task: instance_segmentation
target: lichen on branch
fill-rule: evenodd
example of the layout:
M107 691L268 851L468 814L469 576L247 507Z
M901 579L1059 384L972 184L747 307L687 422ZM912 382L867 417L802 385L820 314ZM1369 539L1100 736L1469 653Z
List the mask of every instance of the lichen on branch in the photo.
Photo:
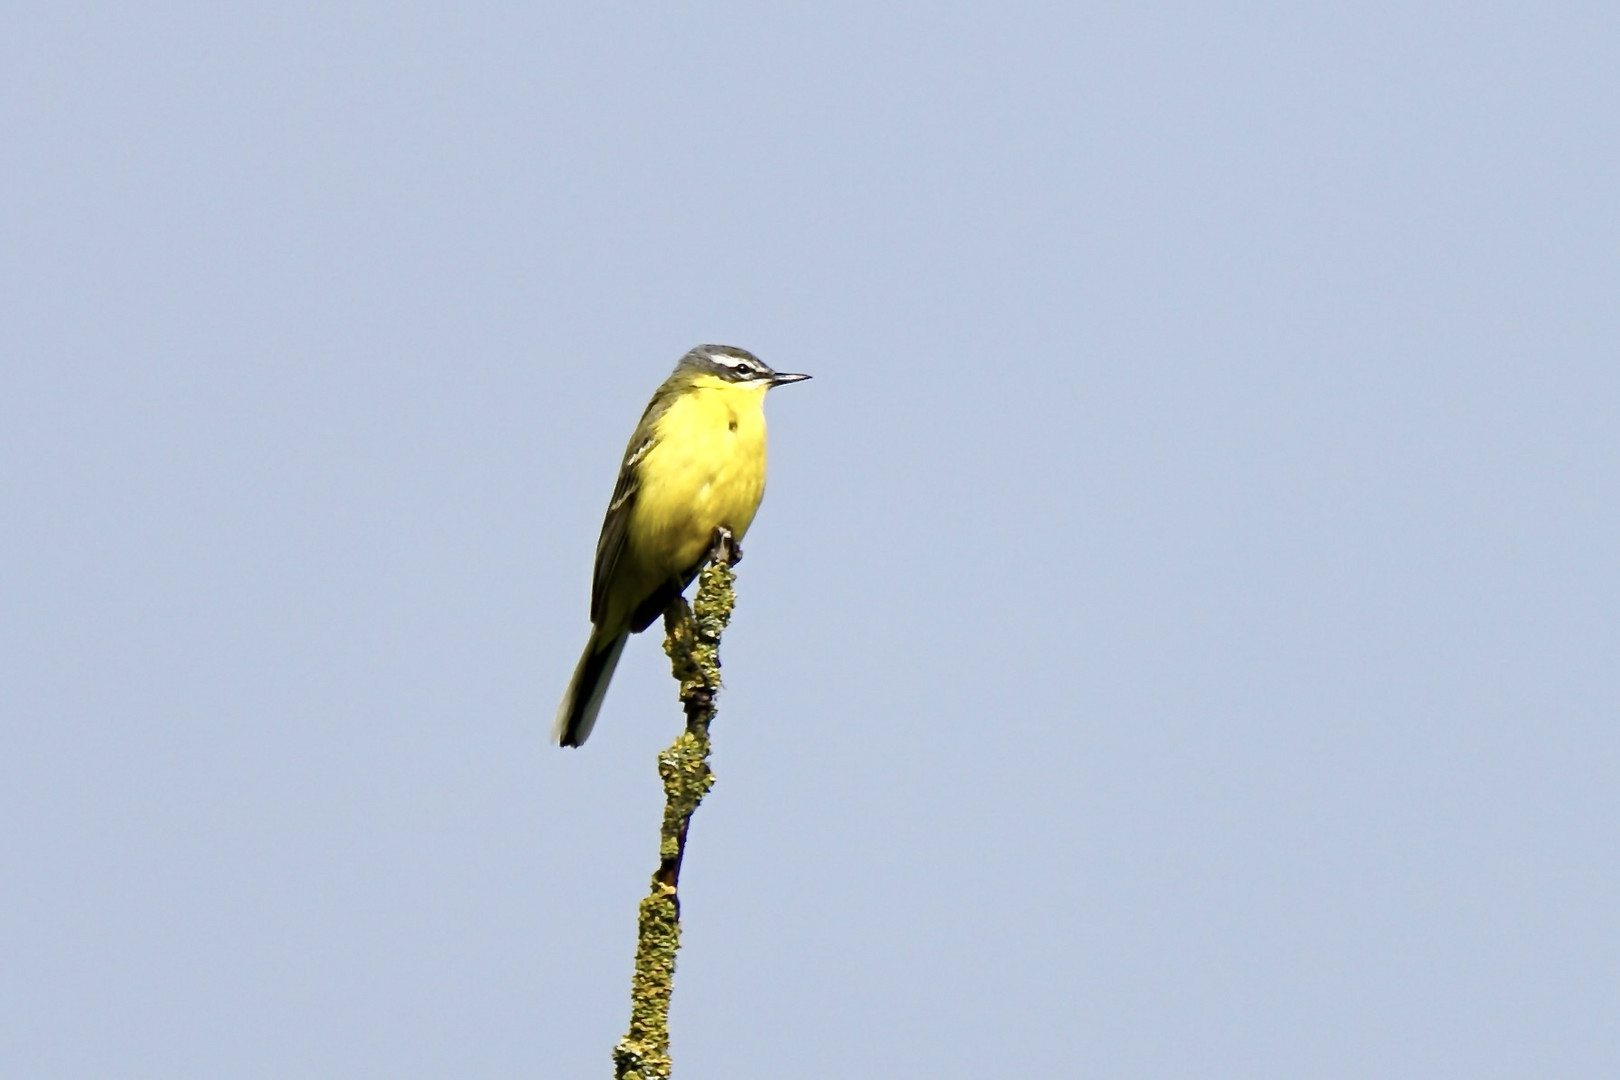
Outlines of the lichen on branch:
M659 755L658 765L666 797L659 849L659 866L653 875L650 894L640 903L629 1031L614 1049L615 1080L668 1080L670 1074L668 1019L680 933L678 882L691 817L715 780L709 764L710 746L709 728L715 714L715 697L721 685L719 643L734 606L734 564L741 555L729 532L721 529L715 538L708 563L700 574L698 591L691 607L678 595L665 613L665 650L670 658L686 720L685 730Z

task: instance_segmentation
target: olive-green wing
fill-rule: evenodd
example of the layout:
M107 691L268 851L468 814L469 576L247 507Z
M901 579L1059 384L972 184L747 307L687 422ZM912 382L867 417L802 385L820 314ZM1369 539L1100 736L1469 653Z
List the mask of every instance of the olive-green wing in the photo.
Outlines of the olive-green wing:
M658 441L656 433L657 422L667 410L672 396L667 382L652 398L628 444L598 541L592 586L591 617L593 623L600 623L606 613L608 593L625 550L628 524L640 485L639 464Z
M599 623L605 614L607 593L623 554L628 523L640 485L635 467L655 441L649 437L638 445L633 444L622 465L603 524L597 547L592 589L591 618L593 623Z

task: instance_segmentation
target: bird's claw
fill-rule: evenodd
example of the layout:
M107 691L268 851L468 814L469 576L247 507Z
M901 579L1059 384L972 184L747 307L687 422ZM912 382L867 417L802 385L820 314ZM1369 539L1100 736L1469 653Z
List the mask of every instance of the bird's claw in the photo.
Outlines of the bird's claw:
M710 550L710 561L715 562L722 562L733 567L741 561L743 552L740 545L728 527L720 526L715 531Z

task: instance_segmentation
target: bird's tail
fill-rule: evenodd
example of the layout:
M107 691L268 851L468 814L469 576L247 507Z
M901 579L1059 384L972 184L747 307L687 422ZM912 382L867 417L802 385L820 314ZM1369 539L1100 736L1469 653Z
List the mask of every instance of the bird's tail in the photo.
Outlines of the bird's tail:
M594 626L592 633L558 709L552 731L552 739L562 746L579 747L585 742L595 723L611 679L628 637L628 629L609 637Z

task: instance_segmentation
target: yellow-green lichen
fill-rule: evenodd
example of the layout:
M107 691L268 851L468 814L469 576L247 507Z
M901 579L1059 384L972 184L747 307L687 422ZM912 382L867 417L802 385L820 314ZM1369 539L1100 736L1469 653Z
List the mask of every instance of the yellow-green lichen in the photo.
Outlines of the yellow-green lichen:
M659 867L653 876L650 894L641 901L629 1031L614 1049L616 1080L668 1080L670 1074L668 1015L680 935L678 882L690 818L715 780L709 766L709 728L716 711L714 701L720 686L719 642L734 605L734 574L730 565L735 550L728 535L717 538L713 558L700 575L698 592L691 608L678 596L665 614L665 651L669 655L686 719L686 728L657 759L666 797L659 849Z

